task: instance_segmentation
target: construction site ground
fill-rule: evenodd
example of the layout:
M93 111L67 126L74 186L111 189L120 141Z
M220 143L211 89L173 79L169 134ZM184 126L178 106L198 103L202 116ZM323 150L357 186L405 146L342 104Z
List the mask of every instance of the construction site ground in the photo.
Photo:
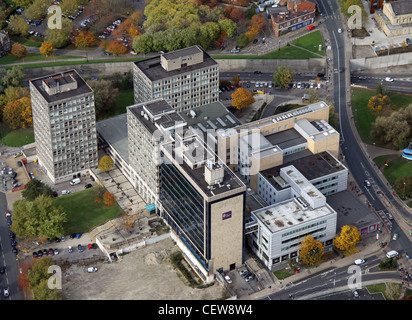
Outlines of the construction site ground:
M216 282L211 286L203 289L193 288L186 284L185 280L178 270L174 268L169 259L170 254L179 249L170 237L161 241L133 251L121 257L117 262L109 263L100 262L92 265L84 265L74 264L63 269L63 299L68 300L215 300L225 297L225 290L222 285ZM88 273L87 267L98 267L98 272Z

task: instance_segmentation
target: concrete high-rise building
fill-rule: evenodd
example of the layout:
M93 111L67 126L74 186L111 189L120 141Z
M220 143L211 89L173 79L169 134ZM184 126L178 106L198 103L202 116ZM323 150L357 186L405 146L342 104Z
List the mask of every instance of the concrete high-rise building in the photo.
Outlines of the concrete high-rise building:
M182 111L219 101L219 65L213 58L198 46L190 47L167 53L162 54L158 56L133 63L134 99L135 104L162 98L168 102L176 111Z
M89 169L98 166L98 153L94 97L94 92L74 69L62 73L58 73L34 79L29 80L31 97L34 133L38 162L53 183L60 183L80 176Z

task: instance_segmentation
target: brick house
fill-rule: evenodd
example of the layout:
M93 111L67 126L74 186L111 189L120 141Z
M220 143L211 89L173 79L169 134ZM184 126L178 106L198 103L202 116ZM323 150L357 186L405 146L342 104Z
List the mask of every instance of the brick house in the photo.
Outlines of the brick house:
M308 26L313 23L315 15L315 9L311 10L291 11L284 13L272 13L271 18L271 23L273 31L275 36L278 37L292 31Z

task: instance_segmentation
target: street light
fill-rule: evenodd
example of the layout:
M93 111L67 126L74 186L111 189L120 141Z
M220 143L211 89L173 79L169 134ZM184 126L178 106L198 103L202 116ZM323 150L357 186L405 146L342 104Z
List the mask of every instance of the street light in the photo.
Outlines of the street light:
M405 194L406 186L406 182L403 182L404 186L403 194L403 198L405 201Z

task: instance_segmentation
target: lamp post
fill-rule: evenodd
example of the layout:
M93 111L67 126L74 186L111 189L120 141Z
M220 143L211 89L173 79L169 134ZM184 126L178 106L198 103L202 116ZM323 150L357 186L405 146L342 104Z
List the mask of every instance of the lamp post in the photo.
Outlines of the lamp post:
M403 194L403 198L405 201L405 196L406 186L406 182L403 182L404 186Z

